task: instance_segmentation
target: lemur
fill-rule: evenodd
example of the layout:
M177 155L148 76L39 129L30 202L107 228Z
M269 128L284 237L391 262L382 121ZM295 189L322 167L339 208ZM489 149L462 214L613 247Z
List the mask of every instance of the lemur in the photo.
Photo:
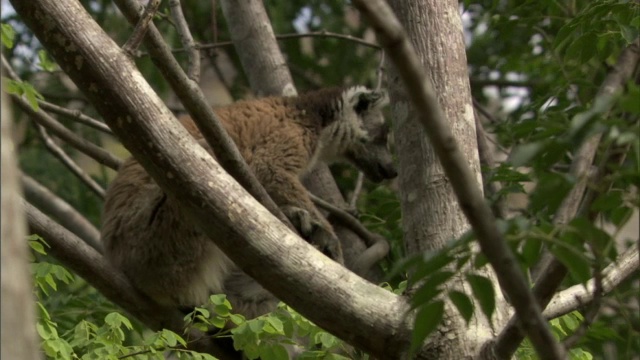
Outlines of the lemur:
M329 163L344 159L364 172L370 180L377 182L397 176L387 144L388 128L380 109L388 102L385 92L356 87L323 89L294 97L271 97L237 102L231 105L213 109L258 180L304 238L338 262L342 262L341 248L332 227L313 204L300 179L319 161ZM181 308L191 308L207 303L210 294L225 293L235 312L251 319L275 309L278 300L242 271L210 240L188 221L176 205L176 199L167 196L134 158L129 158L122 166L107 191L101 233L107 259L127 276L134 286L163 305ZM190 133L213 155L191 118L184 116L180 120Z

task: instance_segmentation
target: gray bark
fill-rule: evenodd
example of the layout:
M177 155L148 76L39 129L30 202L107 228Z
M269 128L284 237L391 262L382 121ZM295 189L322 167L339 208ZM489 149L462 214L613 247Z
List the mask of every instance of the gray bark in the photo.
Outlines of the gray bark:
M18 178L18 171L12 134L12 119L10 105L4 90L2 96L1 135L1 162L2 166L1 177L2 190L1 197L1 209L0 213L2 226L1 265L1 336L2 348L0 357L4 359L15 359L34 360L40 358L38 343L35 327L36 322L32 280L29 264L29 257L27 243L25 239L26 231L24 214L20 198L21 190Z
M399 181L405 246L408 254L414 254L441 249L452 239L458 238L470 228L450 183L419 119L422 113L417 113L410 100L400 76L394 67L389 66L389 85L394 115L394 134L399 163ZM398 17L430 78L437 95L437 99L460 150L464 154L477 182L466 185L480 188L482 184L476 137L474 116L467 72L466 56L457 2L420 0L422 1L390 1L390 5ZM448 307L445 314L447 326L440 326L438 333L431 339L429 359L455 359L474 355L484 342L495 335L483 315L476 315L471 326L466 326L454 308ZM463 279L458 278L446 287L465 291ZM498 301L496 321L503 318Z
M220 2L232 40L253 91L259 96L283 95L285 89L295 95L295 89L288 67L282 54L279 50L271 24L261 0L222 0Z

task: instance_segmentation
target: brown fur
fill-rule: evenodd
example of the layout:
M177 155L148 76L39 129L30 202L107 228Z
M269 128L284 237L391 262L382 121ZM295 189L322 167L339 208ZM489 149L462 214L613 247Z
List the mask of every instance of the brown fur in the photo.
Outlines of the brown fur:
M327 89L293 98L275 97L240 102L214 110L256 177L305 238L338 261L342 260L341 249L331 226L314 206L299 179L317 160L329 162L341 158L353 162L374 180L394 177L396 173L386 146L387 131L379 109L385 102L384 94L358 87L347 89ZM234 265L217 246L187 221L171 198L167 197L133 157L125 162L108 190L104 211L102 234L107 258L127 275L136 287L161 303L173 306L194 306L206 303L210 294L227 293L235 311L249 317L254 317L273 309L277 303L276 299ZM197 140L202 138L190 117L181 117L180 121ZM203 140L199 142L208 149Z

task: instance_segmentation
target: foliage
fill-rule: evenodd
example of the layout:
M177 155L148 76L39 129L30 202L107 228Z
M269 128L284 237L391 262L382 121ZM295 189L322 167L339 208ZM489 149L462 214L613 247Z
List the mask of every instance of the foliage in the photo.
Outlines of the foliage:
M62 293L61 284L87 286L81 279L75 278L61 266L42 260L34 260L32 266L35 282L39 320L36 328L41 340L41 346L48 359L83 359L164 359L167 353L172 353L180 359L199 360L215 359L211 356L183 349L190 340L183 334L178 334L166 329L156 332L150 332L122 314L114 307L105 309L95 306L88 307L88 302L96 300L92 292L75 293L75 301L64 305L64 313L57 313L55 303L57 297L67 297ZM366 355L358 353L339 339L323 330L283 303L273 312L255 319L247 320L241 315L233 314L231 305L224 295L211 295L209 304L204 307L197 307L185 317L186 329L193 327L211 334L211 329L220 329L213 336L218 338L231 337L237 350L242 350L248 359L279 360L288 359L287 347L294 348L300 359L318 359L337 360L354 358L367 359ZM33 253L45 260L47 244L42 238L32 234L28 240Z

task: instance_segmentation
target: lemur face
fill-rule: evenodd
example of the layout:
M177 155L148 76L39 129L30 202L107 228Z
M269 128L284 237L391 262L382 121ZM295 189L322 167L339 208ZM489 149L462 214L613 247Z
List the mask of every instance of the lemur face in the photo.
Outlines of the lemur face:
M360 136L345 149L343 156L347 161L351 163L364 173L371 181L378 182L388 179L394 179L397 175L397 171L393 163L392 155L388 146L389 128L385 121L382 109L389 101L386 92L380 91L365 90L354 95L354 99L350 104L357 115Z

